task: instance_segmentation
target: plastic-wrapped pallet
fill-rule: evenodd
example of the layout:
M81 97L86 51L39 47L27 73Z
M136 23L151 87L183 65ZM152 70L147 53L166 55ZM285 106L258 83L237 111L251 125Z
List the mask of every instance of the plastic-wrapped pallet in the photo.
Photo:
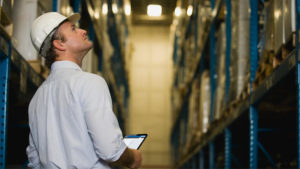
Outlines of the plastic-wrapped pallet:
M218 39L217 42L216 47L217 51L216 52L217 64L216 68L217 76L217 85L214 100L214 119L219 119L222 115L222 109L224 108L225 104L225 82L226 78L225 69L226 46L226 27L224 22L222 23L221 24L219 30L217 34Z
M195 57L196 59L194 52L195 48L195 44L194 39L196 39L192 36L189 36L184 43L184 50L185 56L184 54L185 64L185 75L184 75L186 79L190 79L193 74L194 66L195 66L194 61L195 63Z
M238 5L237 1L232 1L231 4L232 13L231 14L231 45L230 66L230 80L229 97L229 101L231 101L235 100L236 96L236 66L232 63L235 63L237 59L237 50L238 40L237 35L238 11Z
M284 6L284 12L283 16L284 28L284 43L287 43L292 37L292 35L295 31L296 33L296 4L295 0L285 0L284 2L283 0Z
M239 0L237 1L232 1L232 29L232 41L231 52L230 75L230 83L229 97L230 101L235 100L240 96L244 88L248 85L248 81L249 67L249 26L250 21L249 6L249 1Z
M210 80L209 71L204 71L201 77L200 90L200 99L199 114L198 119L199 117L198 126L198 130L197 137L200 137L201 140L201 135L207 132L209 128L210 120L210 109L211 97Z
M249 70L250 64L249 66L250 57L250 53L249 49L250 43L249 33L250 27L250 5L250 1L239 0L239 9L238 30L238 48L237 73L238 71L237 78L237 96L238 98L241 94L243 90L248 84L249 83L247 77L250 71Z
M193 145L195 136L197 129L198 123L199 107L199 87L200 87L199 83L199 79L195 79L197 80L194 80L192 86L192 90L189 99L189 110L188 121L187 140L186 145L186 149L188 149Z
M14 46L21 55L27 60L31 60L35 61L39 60L39 58L35 49L31 42L30 36L30 32L31 26L34 20L37 16L37 12L38 2L37 0L23 1L15 1L13 9L13 14L12 16L14 25L13 38L13 44Z
M273 71L273 67L277 67L274 65L277 65L274 58L274 1L272 0L264 3L264 7L262 12L260 16L260 21L262 29L260 31L258 48L259 54L259 65L256 74L256 76L253 87L255 89L262 81L265 78Z
M207 36L209 22L208 21L210 20L212 11L211 12L211 7L209 1L205 1L201 3L199 3L198 8L198 15L197 19L198 29L197 31L198 35L198 40L197 45L198 43L198 49L202 50L205 44L203 42L205 38L205 34Z
M284 29L283 16L283 7L284 1L273 0L274 2L274 21L275 27L274 25L275 31L274 29L275 33L274 35L275 41L275 53L278 53L281 47L284 42L283 29Z
M186 132L187 128L186 123L184 119L180 119L179 128L179 153L181 156L182 157L187 151L185 146L186 142Z

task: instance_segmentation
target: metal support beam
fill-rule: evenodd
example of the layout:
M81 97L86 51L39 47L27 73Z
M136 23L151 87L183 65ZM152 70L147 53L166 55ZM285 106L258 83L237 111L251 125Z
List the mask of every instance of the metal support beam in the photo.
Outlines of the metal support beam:
M260 142L258 142L258 146L262 151L265 155L266 157L272 165L274 169L277 169L278 168L274 161L273 160L270 155Z
M211 91L211 97L210 114L210 122L213 122L214 116L213 108L214 104L214 96L216 84L215 83L216 71L215 67L216 63L215 54L215 22L214 20L211 26L211 31L209 36L210 36L209 40L210 44L209 43L210 49L210 75L211 87L210 85ZM215 0L211 0L211 5L212 11L215 7Z
M226 128L225 131L225 169L230 169L231 167L231 133L230 129Z
M74 0L75 2L74 3L74 7L73 8L75 13L78 13L80 8L81 0Z
M204 162L204 157L205 159L203 150L200 150L199 155L199 169L204 169L205 167Z
M196 169L197 156L195 154L192 158L192 169Z
M225 89L225 102L228 103L229 101L229 96L230 78L230 65L231 47L231 0L226 0L226 7L227 11L226 18L226 49L225 70L226 74Z
M250 92L251 94L253 90L252 87L252 83L254 80L257 67L258 55L257 45L258 43L258 0L249 0L250 2L250 12L251 10L250 17ZM258 152L257 154L258 144L258 130L257 132L258 124L258 114L257 109L254 105L250 105L250 113L249 117L250 123L250 143L249 148L250 146L249 164L250 168L256 169L258 165L257 164Z
M299 78L300 72L299 73L300 69L300 65L298 62L297 66L298 72L297 70L298 74L298 80L297 78L298 84L298 92L297 90L298 94L297 98L298 100L298 134L297 132L298 141L297 139L298 143L297 145L298 147L298 169L300 169L300 84L299 80L300 80Z
M258 124L258 113L256 107L255 108L252 104L250 107L250 141L250 146L249 144L250 150L249 164L251 169L256 169L257 167L257 160L258 152L257 154L258 144L258 130L257 132Z
M3 169L5 168L5 164L6 146L6 140L7 112L7 107L8 87L9 72L10 56L10 46L9 44L9 49L8 56L5 55L4 52L0 51L0 80L1 84L0 85L0 97L1 95L0 102L0 168Z
M52 3L52 9L54 12L58 12L58 8L57 10L58 4L58 0L53 0Z
M214 152L215 152L214 149L214 141L211 141L209 144L209 167L210 169L214 169L215 168L214 163L215 165Z
M300 0L296 0L296 17L297 19L296 24L297 28L296 35L296 55L297 61L298 63L296 68L297 70L297 79L298 89L297 93L298 105L297 104L298 110L297 114L298 118L298 125L297 134L298 140L297 144L298 148L297 154L298 154L297 162L298 169L300 169L300 71L299 54L299 37L300 19Z

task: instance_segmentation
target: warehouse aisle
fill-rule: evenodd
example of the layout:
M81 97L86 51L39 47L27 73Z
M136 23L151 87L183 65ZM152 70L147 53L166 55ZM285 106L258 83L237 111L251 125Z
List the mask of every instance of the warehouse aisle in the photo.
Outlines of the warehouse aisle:
M132 33L133 51L130 68L130 92L131 92L129 116L126 120L126 130L128 134L141 133L147 133L148 137L141 149L144 159L143 164L144 168L170 168L171 164L170 142L169 138L170 134L171 119L170 104L170 96L172 73L172 62L171 58L169 33L170 29L169 26L133 26Z

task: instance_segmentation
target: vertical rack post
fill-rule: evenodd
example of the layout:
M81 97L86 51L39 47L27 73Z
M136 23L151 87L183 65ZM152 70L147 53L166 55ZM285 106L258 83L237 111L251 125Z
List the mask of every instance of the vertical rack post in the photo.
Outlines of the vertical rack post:
M210 114L210 123L212 122L214 118L213 105L214 100L215 84L215 46L215 38L214 40L215 34L215 22L214 20L211 27L210 38L210 72L211 90L211 95ZM209 168L212 169L214 168L214 141L211 141L209 144ZM215 1L213 0L211 0L211 7L213 11L215 7Z
M249 144L250 150L249 165L251 169L253 169L257 168L257 158L258 152L257 154L258 148L258 133L257 129L258 127L258 113L256 107L255 108L252 104L250 107L250 146Z
M225 70L226 74L225 89L225 99L226 105L229 101L229 96L230 78L230 65L231 47L231 0L226 0L226 7L227 11L226 18L226 60L225 65L226 63Z
M74 12L77 13L78 13L80 8L81 0L75 0L74 5Z
M212 142L209 142L209 167L210 169L214 169L215 168L214 165L215 162L214 157L214 141L210 141Z
M55 12L57 12L58 8L57 10L58 4L58 0L53 0L52 3L52 10Z
M204 154L203 150L200 150L199 157L199 169L204 169Z
M297 134L298 140L297 144L298 148L297 155L297 165L298 169L300 169L300 71L299 54L299 40L300 16L300 0L296 0L296 19L297 17L296 24L296 52L297 68L296 66L297 72L297 76L296 78L298 86L297 96L298 102L297 101L298 105L297 103L298 110L297 114L298 118L298 125Z
M5 168L6 145L6 135L7 117L8 89L9 70L10 60L10 43L6 42L7 44L7 51L0 51L0 79L1 77L0 83L1 81L0 88L0 94L1 98L0 107L0 168L3 169ZM2 41L0 42L3 42L3 38Z
M258 0L250 0L250 12L251 10L250 17L250 95L251 95L253 91L252 84L255 78L256 69L257 69L258 52L257 48L258 38ZM258 153L258 123L258 113L257 109L255 105L250 105L250 113L249 117L250 123L250 142L249 149L250 147L249 153L250 151L249 160L249 165L251 169L253 168L257 168L258 164L257 165Z
M226 128L225 131L225 169L230 169L231 167L231 132L229 128Z
M229 95L230 77L230 71L229 73L231 50L231 0L226 0L226 43L226 52L225 65L226 63L225 70L226 74L225 89L225 101L227 105L229 101ZM229 128L226 128L225 131L225 169L230 169L231 167L231 132Z

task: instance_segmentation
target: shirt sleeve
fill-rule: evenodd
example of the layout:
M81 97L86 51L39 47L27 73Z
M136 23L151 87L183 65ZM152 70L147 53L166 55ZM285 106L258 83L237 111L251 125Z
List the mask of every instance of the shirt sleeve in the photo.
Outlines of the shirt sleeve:
M113 162L118 160L125 150L126 146L123 140L123 136L121 131L116 117L112 109L112 105L111 98L108 87L106 83L102 77L96 77L98 78L93 78L86 82L87 83L81 93L82 97L81 98L82 106L84 113L89 134L93 142L95 151L99 158L108 162Z
M35 169L40 169L40 160L38 154L38 153L34 144L33 141L31 133L30 132L29 139L29 144L26 150L27 155L28 159L29 162L28 167Z

